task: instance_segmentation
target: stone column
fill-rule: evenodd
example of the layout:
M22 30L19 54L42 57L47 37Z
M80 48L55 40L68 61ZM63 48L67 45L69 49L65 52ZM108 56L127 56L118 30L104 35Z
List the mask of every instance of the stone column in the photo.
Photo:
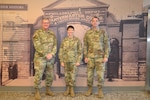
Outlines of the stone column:
M122 79L125 80L138 80L138 63L139 47L139 25L140 21L142 21L141 19L137 19L133 18L135 19L129 19L123 20L121 21L122 35Z

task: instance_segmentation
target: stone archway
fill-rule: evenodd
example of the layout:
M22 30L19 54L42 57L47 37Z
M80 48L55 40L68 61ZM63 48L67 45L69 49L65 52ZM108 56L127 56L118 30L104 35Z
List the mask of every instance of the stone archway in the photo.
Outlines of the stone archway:
M61 72L60 62L58 57L58 53L59 51L60 45L62 41L67 35L67 31L66 29L68 25L73 25L75 28L75 33L74 35L79 38L82 42L83 44L83 38L85 33L90 27L91 26L90 23L82 20L71 20L67 21L64 21L60 23L56 24L58 25L51 24L50 29L55 33L57 40L57 46L56 61L55 59L57 68L56 71L57 69L56 73L60 76L62 75ZM40 25L42 18L42 16L40 16L37 20L36 24L34 26L34 31L40 28L41 27L41 23ZM33 48L35 47L30 47L32 48L31 51L32 52L34 52L31 54L34 54L35 49ZM31 60L32 58L32 61L34 56L32 56ZM31 73L34 73L34 69L33 72ZM52 20L51 18L50 20Z
M57 44L58 42L57 48L58 48L56 56L57 66L57 74L60 75L60 65L58 57L59 45L60 47L61 42L66 35L66 29L67 25L73 25L75 28L76 33L75 36L77 36L82 42L85 32L86 31L90 28L91 20L93 16L97 16L99 19L101 24L103 24L105 26L107 22L106 22L108 14L108 9L109 5L106 4L98 1L96 0L86 0L83 2L89 2L87 3L93 6L89 6L83 7L84 6L78 7L71 7L59 8L59 7L57 8L58 5L60 5L66 1L60 0L57 1L47 6L42 9L44 13L44 15L39 17L34 25L34 28L35 30L41 27L41 21L42 17L44 17L49 18L51 23L50 28L51 30L55 32L57 39Z

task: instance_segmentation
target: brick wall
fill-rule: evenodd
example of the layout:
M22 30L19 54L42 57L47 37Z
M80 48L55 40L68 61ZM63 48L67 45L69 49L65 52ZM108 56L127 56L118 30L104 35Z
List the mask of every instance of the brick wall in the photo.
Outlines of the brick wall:
M1 65L2 69L2 82L4 82L8 80L9 78L9 74L8 70L9 64L8 62L4 62L1 64L2 66Z
M30 67L29 69L30 63L28 62L18 62L18 78L24 79L22 78L28 78L29 76L30 71L29 73L30 69Z
M123 75L122 73L123 79L123 80L134 81L145 81L146 77L146 63L144 62L139 62L139 64L131 63L124 63L123 72L122 71Z
M135 63L123 63L123 67L122 72L123 70L122 74L123 78L122 76L123 80L138 80L138 66L137 65L139 64Z
M146 62L139 62L139 80L141 81L145 81L146 79Z
M24 78L28 78L29 76L29 72L30 74L29 69L29 64L31 63L27 62L19 62L15 63L17 62L4 61L2 64L2 82L8 81L10 79L14 79L19 78L23 79ZM14 69L14 65L15 67L18 69ZM16 67L15 65L16 63Z

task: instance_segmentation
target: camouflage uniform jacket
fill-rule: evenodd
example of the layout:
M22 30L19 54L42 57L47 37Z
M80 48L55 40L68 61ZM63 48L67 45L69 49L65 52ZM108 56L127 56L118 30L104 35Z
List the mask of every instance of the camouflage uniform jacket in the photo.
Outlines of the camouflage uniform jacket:
M35 57L46 57L46 55L50 53L50 55L51 53L54 57L56 52L56 47L57 43L55 35L52 31L48 30L49 31L45 31L42 29L40 29L36 31L33 36L33 43L36 51L35 52Z
M108 58L110 50L110 45L109 40L107 34L104 30L93 30L91 29L87 31L84 38L84 57L87 58Z
M81 42L77 37L73 36L73 38L66 37L62 42L61 46L60 47L59 54L60 62L73 62L78 63L76 62L80 63L81 62L82 54L82 46Z

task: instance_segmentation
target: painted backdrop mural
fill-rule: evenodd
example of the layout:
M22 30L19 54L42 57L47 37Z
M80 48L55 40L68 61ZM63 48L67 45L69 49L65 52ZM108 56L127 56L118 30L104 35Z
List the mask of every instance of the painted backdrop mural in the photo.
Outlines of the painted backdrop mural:
M49 18L51 22L50 29L54 31L57 38L58 46L58 51L61 42L66 35L66 27L69 25L73 25L75 28L75 35L83 42L83 38L85 33L90 27L90 21L93 16L99 17L100 21L100 27L106 30L109 36L111 45L111 51L108 63L107 63L105 76L106 78L105 82L105 86L124 86L128 85L135 86L145 86L146 66L146 29L146 25L147 13L144 12L142 8L142 1L138 0L139 2L134 5L132 5L134 1L124 1L122 0L114 2L110 0L78 0L78 4L75 0L53 0L49 2L48 0L44 0L43 2L34 3L34 4L28 1L18 2L19 1L14 2L8 1L1 1L0 5L1 19L0 26L1 32L0 34L2 38L0 42L1 48L0 52L1 58L1 86L33 86L34 68L33 57L34 53L34 49L32 41L32 38L34 31L41 27L41 20L43 16ZM65 86L64 77L64 73L63 69L60 64L57 51L56 57L55 70L55 79L53 82L53 86ZM86 65L83 61L81 65L78 69L77 80L77 86L86 86L86 79L87 75L86 70ZM94 80L95 86L97 81L96 76ZM36 16L32 16L34 12ZM44 83L44 75L43 77L43 85ZM122 5L126 4L126 6ZM127 83L130 82L130 84Z

